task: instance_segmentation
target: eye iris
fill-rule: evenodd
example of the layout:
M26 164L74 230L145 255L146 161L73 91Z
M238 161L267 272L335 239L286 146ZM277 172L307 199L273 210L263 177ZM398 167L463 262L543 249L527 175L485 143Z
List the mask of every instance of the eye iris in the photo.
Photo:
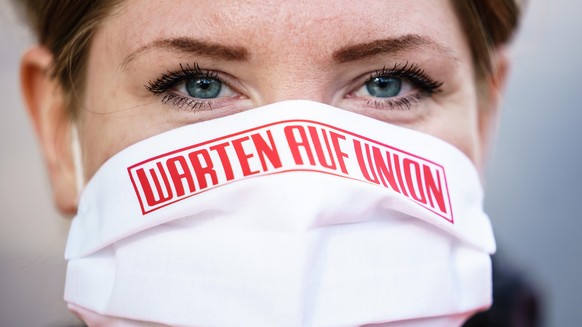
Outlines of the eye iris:
M196 98L201 98L205 99L210 98L216 98L220 93L222 87L222 83L218 80L213 78L205 77L199 77L201 78L190 79L185 82L185 87L187 92L189 96Z
M393 97L399 94L402 87L402 83L401 79L390 77L381 76L370 79L366 84L366 89L372 96L377 97L384 98Z

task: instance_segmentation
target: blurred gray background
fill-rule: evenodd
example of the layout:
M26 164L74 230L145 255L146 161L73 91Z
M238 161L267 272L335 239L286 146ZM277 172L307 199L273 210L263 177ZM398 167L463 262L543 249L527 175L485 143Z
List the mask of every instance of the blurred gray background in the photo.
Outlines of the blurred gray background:
M582 242L582 215L580 209L582 202L582 84L582 2L575 0L530 0L523 26L511 51L513 66L504 102L502 119L496 146L492 153L486 185L486 207L493 221L500 253L504 260L528 275L543 296L545 326L582 326ZM68 223L54 211L41 155L21 100L18 77L19 56L31 42L30 36L8 5L8 0L0 0L0 327L58 327L76 324L76 319L68 314L62 299L65 268L63 255Z

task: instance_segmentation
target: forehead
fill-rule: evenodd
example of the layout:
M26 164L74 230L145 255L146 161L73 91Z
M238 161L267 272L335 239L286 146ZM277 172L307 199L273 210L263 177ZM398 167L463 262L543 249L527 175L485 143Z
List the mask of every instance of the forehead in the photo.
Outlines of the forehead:
M200 40L246 47L253 58L280 57L301 57L305 59L319 60L342 46L413 34L428 38L451 49L458 58L467 48L466 40L462 35L460 25L449 0L392 0L388 1L350 0L327 1L323 0L301 1L274 0L270 1L189 0L173 1L166 0L156 1L126 0L116 13L109 17L97 37L102 38L122 56L159 39L187 36Z

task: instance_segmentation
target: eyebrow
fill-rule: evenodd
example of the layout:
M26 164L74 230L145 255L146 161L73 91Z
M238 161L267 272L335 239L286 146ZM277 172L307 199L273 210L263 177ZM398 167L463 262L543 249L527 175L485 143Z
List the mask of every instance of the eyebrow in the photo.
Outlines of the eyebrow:
M419 35L413 34L409 34L397 38L383 39L343 47L333 53L333 60L339 63L343 63L364 60L376 56L388 53L394 53L407 50L417 50L420 48L428 48L441 54L451 57L456 61L459 61L452 53L451 49ZM134 60L139 56L154 49L161 49L176 50L229 61L247 61L249 58L249 53L246 48L238 46L228 46L216 43L203 41L187 37L176 37L178 38L159 39L145 45L132 52L123 59L118 68L123 69L128 63Z
M343 63L357 61L367 59L375 56L409 50L429 49L437 52L437 53L451 57L456 61L458 60L453 54L451 49L422 36L414 34L410 34L395 38L375 40L370 42L347 46L339 49L333 53L333 60L339 63Z
M246 48L238 46L228 46L216 43L203 41L186 37L177 37L179 38L159 39L145 45L132 52L123 59L119 67L121 69L139 56L154 49L162 49L175 50L230 61L244 61L248 60L249 54Z

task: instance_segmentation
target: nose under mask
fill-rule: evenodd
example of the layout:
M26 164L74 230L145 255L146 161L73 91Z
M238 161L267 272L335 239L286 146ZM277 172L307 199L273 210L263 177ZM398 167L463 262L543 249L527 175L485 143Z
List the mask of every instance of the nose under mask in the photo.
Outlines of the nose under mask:
M66 250L68 263L65 296L70 308L90 325L173 326L459 326L469 315L491 304L491 266L489 256L496 248L489 220L482 208L482 188L473 164L461 151L437 138L315 102L296 100L272 104L242 113L175 129L134 144L108 160L88 183L82 193L77 216L73 219Z

